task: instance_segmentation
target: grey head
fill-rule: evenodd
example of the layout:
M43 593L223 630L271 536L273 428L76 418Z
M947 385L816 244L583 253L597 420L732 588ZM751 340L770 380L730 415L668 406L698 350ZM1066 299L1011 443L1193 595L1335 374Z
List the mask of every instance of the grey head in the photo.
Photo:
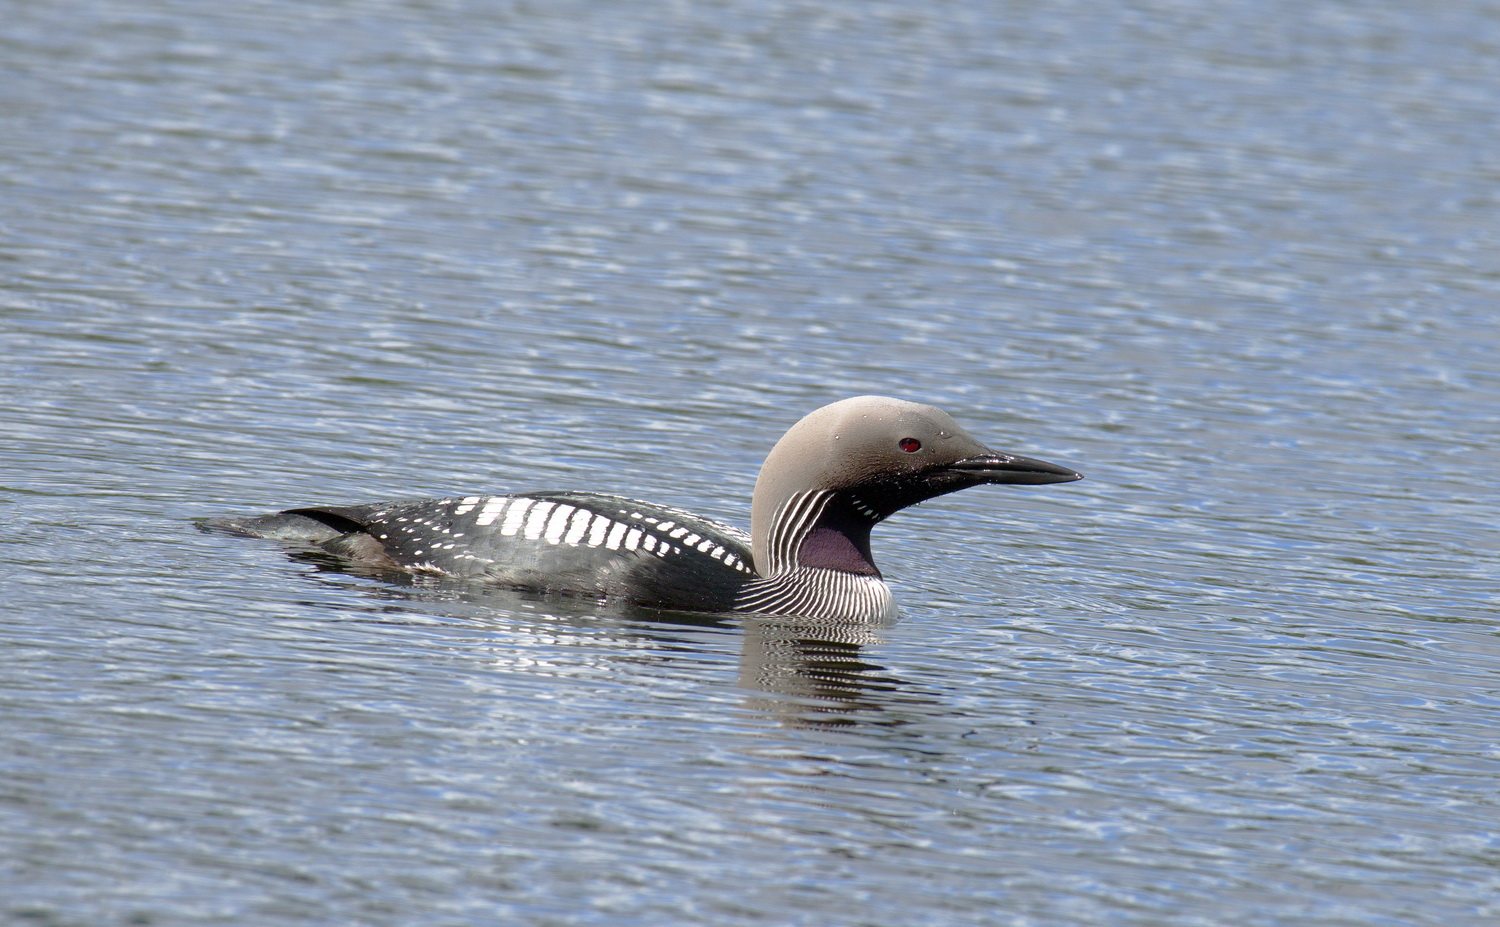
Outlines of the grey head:
M841 400L816 410L797 422L774 446L760 471L752 501L753 563L761 577L773 577L803 566L879 577L869 551L870 528L896 511L927 499L980 484L997 483L1034 485L1079 480L1081 475L1065 467L1030 458L994 451L966 432L951 416L936 407L887 397L864 396Z

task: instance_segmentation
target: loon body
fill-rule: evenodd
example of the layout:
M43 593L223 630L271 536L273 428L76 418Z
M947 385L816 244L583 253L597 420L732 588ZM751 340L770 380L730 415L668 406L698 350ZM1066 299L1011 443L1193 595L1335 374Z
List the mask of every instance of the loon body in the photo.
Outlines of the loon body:
M814 411L792 427L773 448L758 477L752 503L751 533L675 508L600 493L550 492L300 508L257 518L211 520L209 526L237 534L311 544L362 566L477 580L537 591L618 599L649 607L708 612L738 612L842 620L885 620L896 614L892 596L870 554L869 530L896 511L927 499L984 483L1039 484L1075 481L1082 475L1056 464L989 450L938 408L902 400L868 396L843 400Z

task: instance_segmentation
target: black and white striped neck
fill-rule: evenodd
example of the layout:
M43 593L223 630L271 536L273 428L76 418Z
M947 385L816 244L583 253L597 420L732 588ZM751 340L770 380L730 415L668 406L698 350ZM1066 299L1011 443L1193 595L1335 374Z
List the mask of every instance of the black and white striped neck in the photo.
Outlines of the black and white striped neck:
M746 584L734 603L734 610L767 615L785 615L819 620L886 621L896 618L897 608L889 586L879 577L811 567L798 567L773 577L752 580Z
M749 582L736 601L736 609L767 614L790 614L821 619L850 615L860 620L883 620L895 617L894 600L870 554L869 539L871 529L880 519L878 511L850 495L815 489L791 493L774 514L763 562L757 562L758 579Z
M767 576L778 575L799 567L820 568L863 575L881 576L870 552L870 531L888 515L855 494L828 490L805 490L791 494L775 513L766 546L764 562L758 562L759 572Z

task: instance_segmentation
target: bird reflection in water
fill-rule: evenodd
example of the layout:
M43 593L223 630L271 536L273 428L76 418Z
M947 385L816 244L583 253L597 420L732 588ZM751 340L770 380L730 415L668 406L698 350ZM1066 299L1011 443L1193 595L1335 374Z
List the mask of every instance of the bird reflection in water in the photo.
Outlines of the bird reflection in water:
M880 626L867 623L839 623L788 618L745 619L743 623L739 683L743 688L771 694L774 698L752 697L749 706L796 726L843 727L865 723L885 708L885 695L902 689L901 681L867 658L864 647L879 643Z
M898 692L902 702L927 701L866 656L865 648L880 643L880 631L892 623L784 617L749 617L666 611L566 597L390 571L363 569L321 551L290 551L289 559L315 567L321 580L382 600L420 603L424 611L436 610L451 617L480 618L486 615L548 616L547 636L572 633L597 641L604 638L652 642L656 657L649 662L668 662L683 651L707 650L692 629L740 630L739 687L761 694L748 698L747 707L790 726L813 728L840 728L872 723L897 723L894 718L879 716ZM391 622L393 615L383 609L378 619ZM378 581L377 586L356 582L352 577ZM639 653L623 662L640 662Z

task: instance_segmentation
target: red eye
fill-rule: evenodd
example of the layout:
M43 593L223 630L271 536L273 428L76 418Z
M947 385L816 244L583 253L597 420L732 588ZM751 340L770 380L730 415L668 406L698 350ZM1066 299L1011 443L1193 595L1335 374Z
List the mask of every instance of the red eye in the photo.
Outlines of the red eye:
M918 451L922 446L919 440L911 437L907 437L900 440L898 444L901 450L907 453L912 453Z

